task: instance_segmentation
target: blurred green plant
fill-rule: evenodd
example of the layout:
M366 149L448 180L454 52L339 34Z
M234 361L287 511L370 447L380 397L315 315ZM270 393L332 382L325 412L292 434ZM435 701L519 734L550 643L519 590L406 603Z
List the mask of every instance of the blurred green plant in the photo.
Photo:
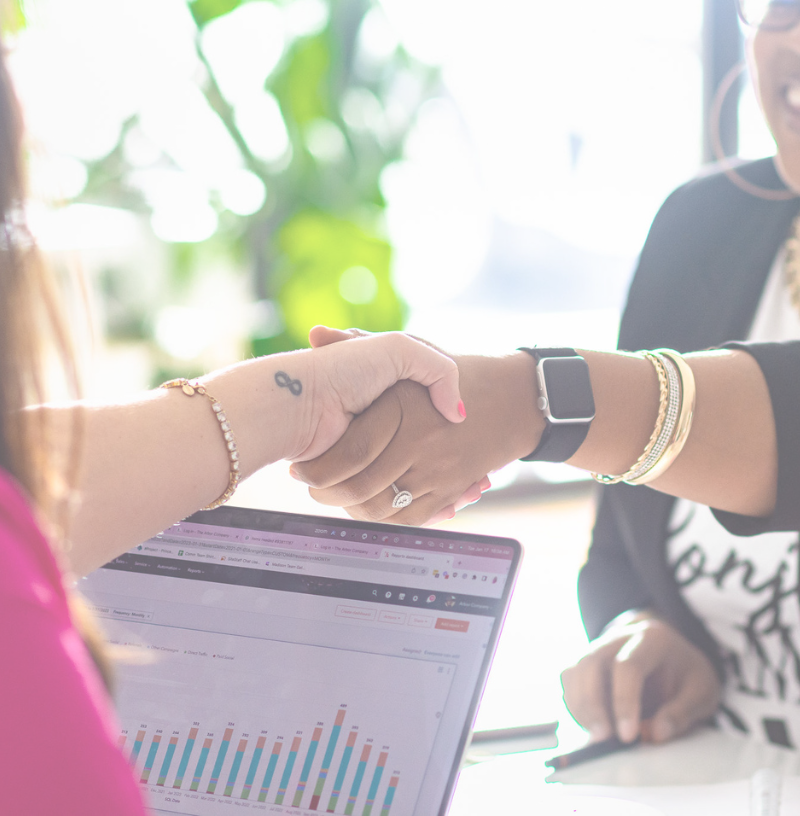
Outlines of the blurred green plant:
M171 245L174 288L190 283L203 255L222 252L250 270L252 297L266 307L255 311L265 317L249 329L252 352L262 354L306 346L308 330L318 322L341 328L355 326L375 331L400 329L404 325L405 307L391 283L392 249L382 228L385 203L379 184L383 168L401 157L404 141L419 106L433 94L438 82L437 70L414 59L395 41L377 53L369 48L368 29L383 13L375 0L194 0L187 3L195 26L195 50L202 67L196 84L238 151L242 167L259 179L267 194L256 211L238 216L212 194L208 197L219 218L215 235L198 244L178 243ZM208 54L206 33L225 18L255 4L270 4L286 15L301 7L315 9L317 23L299 32L287 29L281 55L267 77L258 99L229 99L219 75L220 56ZM116 150L89 165L88 181L80 200L149 212L147 198L130 182L133 171L124 148L125 137L139 125L135 115L124 126ZM241 124L248 116L242 106L277 102L287 138L281 156L265 158ZM146 321L126 319L119 333L131 332L131 324L146 327Z
M4 34L17 32L25 27L26 23L26 19L21 0L0 0L0 31Z

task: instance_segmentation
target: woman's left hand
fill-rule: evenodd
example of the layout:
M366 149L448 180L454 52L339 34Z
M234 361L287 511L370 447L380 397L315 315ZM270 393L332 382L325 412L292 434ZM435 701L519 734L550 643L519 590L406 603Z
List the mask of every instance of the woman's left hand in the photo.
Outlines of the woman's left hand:
M593 742L616 735L625 742L631 742L641 736L657 744L675 738L714 715L721 696L721 683L709 658L672 626L651 614L645 614L638 619L612 626L592 644L579 662L562 673L564 700L576 721L589 731Z

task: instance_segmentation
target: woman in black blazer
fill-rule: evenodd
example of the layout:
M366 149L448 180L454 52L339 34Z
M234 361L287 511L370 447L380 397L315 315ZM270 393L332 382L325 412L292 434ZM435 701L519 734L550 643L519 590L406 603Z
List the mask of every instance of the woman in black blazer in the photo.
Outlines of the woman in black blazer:
M682 187L665 202L650 231L631 290L620 333L621 350L670 348L683 352L733 344L734 351L698 353L684 359L697 385L691 437L650 486L604 488L590 555L580 577L580 602L592 644L586 657L563 675L565 698L573 714L597 739L615 732L624 740L636 739L645 716L654 741L670 739L723 707L731 724L785 745L800 744L800 707L779 718L761 704L785 708L800 699L800 585L800 486L800 309L794 309L780 275L787 241L800 205L800 0L756 4L766 15L753 21L752 67L762 108L779 148L776 158L741 166L736 184L724 173L711 173ZM542 414L551 407L538 383L530 357L575 357L574 350L525 349L500 358L457 357L468 419L457 427L440 421L420 388L400 383L357 418L339 444L318 461L293 465L293 475L313 485L312 495L324 504L345 506L354 517L416 524L451 516L459 505L479 498L487 474L518 457L548 459L636 481L629 468L649 456L673 404L664 398L666 374L655 357L580 351L565 397L575 410L576 376L584 397L571 425L558 425ZM582 354L597 411L590 423L589 414ZM785 264L794 271L795 296L800 304L800 261ZM659 494L652 488L715 508L714 512ZM414 498L400 509L392 502L399 488ZM740 536L771 535L728 543L728 531ZM324 342L345 339L334 332Z
M565 698L575 714L597 739L607 736L626 719L627 736L636 736L639 712L631 712L624 699L643 694L638 687L646 675L617 678L617 713L600 696L601 685L615 686L613 674L620 671L619 649L630 665L638 658L631 641L633 637L649 668L651 687L643 703L646 718L667 702L669 709L653 722L655 739L667 739L714 712L720 695L720 681L725 681L725 660L714 637L684 599L666 550L675 498L648 488L619 485L602 487L590 552L579 577L579 597L585 629L595 643L584 661L564 673ZM758 197L741 189L721 170L691 181L674 192L657 213L641 255L620 326L619 349L630 350L665 347L683 351L708 348L747 338L774 259L781 250L800 207L800 198L776 201ZM762 190L787 190L770 158L736 168L740 176ZM795 744L786 727L770 723L763 736L782 745ZM727 715L742 730L752 730L731 711ZM758 540L742 543L745 552L758 546Z

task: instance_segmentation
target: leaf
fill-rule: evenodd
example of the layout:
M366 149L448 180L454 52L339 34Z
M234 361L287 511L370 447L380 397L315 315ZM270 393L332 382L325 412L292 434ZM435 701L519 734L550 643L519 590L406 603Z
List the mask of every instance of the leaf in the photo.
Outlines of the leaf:
M331 105L327 93L327 82L331 59L329 47L324 35L319 35L296 41L286 58L282 70L276 73L269 84L269 88L278 100L284 117L288 126L303 126L316 119L329 117Z
M189 8L197 26L201 28L212 20L221 17L242 5L243 0L189 0Z
M284 224L278 234L278 245L281 252L279 275L284 281L278 292L277 298L282 310L287 334L301 347L307 345L308 330L319 323L338 328L359 327L369 331L386 331L402 329L404 319L404 306L393 289L390 277L392 248L385 240L366 231L356 224L320 211L306 210L296 215ZM352 279L352 269L369 279L373 278L374 290L368 302L353 302L342 295L343 279Z

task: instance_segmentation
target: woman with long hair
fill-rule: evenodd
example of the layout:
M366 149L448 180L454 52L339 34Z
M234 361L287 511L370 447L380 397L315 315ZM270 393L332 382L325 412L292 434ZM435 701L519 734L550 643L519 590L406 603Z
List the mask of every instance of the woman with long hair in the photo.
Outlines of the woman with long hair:
M70 588L72 580L198 509L228 501L240 480L271 461L315 457L340 437L350 420L397 379L412 378L428 387L432 402L454 423L464 420L456 365L444 355L407 335L393 333L345 343L334 349L310 350L250 360L190 382L182 379L118 404L46 403L45 360L60 359L66 380L77 394L77 379L65 324L58 310L58 298L25 221L26 198L22 157L23 133L20 110L0 51L0 621L0 717L4 725L0 746L6 785L0 799L3 814L142 815L146 808L127 762L117 748L112 707L102 674L102 648L90 634L90 623Z

